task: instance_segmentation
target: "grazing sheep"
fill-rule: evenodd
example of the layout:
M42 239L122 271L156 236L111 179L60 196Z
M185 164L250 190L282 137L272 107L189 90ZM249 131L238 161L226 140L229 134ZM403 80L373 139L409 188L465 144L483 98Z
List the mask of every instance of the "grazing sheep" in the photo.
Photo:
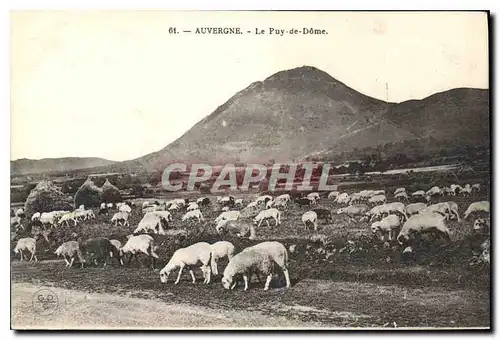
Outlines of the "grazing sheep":
M327 221L332 221L332 216L331 212L327 209L321 208L310 209L313 211L317 214L318 219L321 219Z
M239 211L229 211L225 212L222 212L215 220L215 224L222 220L229 220L227 221L233 220L237 220L240 218L241 214Z
M255 228L253 224L245 221L231 221L223 220L216 226L216 230L218 233L225 232L232 235L236 235L238 237L245 237L248 235L249 240L252 240L256 238Z
M142 204L142 209L143 209L150 205L148 201L144 201Z
M140 253L146 254L151 260L151 264L154 269L155 259L159 258L155 251L157 250L157 246L155 246L155 242L153 238L149 235L143 235L130 236L125 245L121 247L119 253L120 259L124 257L126 254L130 254L128 262L129 266L132 258L135 257L137 261L137 254Z
M25 216L24 209L22 208L20 208L16 210L15 213L15 217L17 217L24 218Z
M119 208L119 212L124 212L128 214L130 214L132 210L130 206L126 204L122 204Z
M443 192L439 187L435 186L434 186L426 192L426 195L431 196L431 197L434 196L440 195L438 196L443 196Z
M480 190L480 184L476 184L478 183L474 184L471 187L471 191L472 193L477 192L481 191Z
M369 198L368 202L372 204L377 205L383 204L387 202L387 199L385 195L375 195L370 198Z
M23 254L23 250L27 250L31 253L31 257L29 261L30 263L34 258L37 263L38 261L36 254L36 240L33 238L22 238L20 239L19 239L14 249L14 254L20 253L20 261L24 261Z
M418 198L422 198L426 196L426 192L422 190L417 190L419 191L416 191L411 194L413 196L411 197Z
M194 284L196 280L192 268L200 263L204 278L204 283L209 285L211 278L211 270L210 266L212 250L210 244L203 242L199 242L185 248L177 249L165 267L160 272L160 281L163 283L167 283L169 274L176 269L179 268L179 272L175 284L179 283L182 271L186 265L189 269L189 272L192 278Z
M32 221L39 220L41 215L41 213L40 212L36 212L32 215L31 219Z
M352 205L358 204L362 202L364 199L363 195L360 194L362 193L352 193L349 197L349 204Z
M158 215L150 213L148 213L143 217L139 223L137 228L133 231L133 234L138 234L142 232L146 233L150 231L151 231L156 234L163 235L165 235L165 232L163 228L161 223L161 219Z
M423 214L427 213L434 212L442 214L445 218L447 221L452 213L449 206L446 202L441 202L439 203L433 204L419 211L419 214Z
M124 212L118 212L114 214L111 220L111 223L116 226L120 225L123 226L129 226L128 217L129 217L128 213Z
M176 211L180 209L181 207L177 204L176 203L172 203L167 209L169 211Z
M307 198L311 200L313 203L314 204L318 204L316 203L320 200L320 196L318 192L312 192L307 195Z
M396 194L395 194L394 198L402 200L409 201L409 197L407 193L405 192L400 192Z
M314 228L314 230L317 230L318 225L317 220L318 220L318 216L316 212L312 211L308 211L303 214L301 219L304 224L305 229L307 230L308 224L312 224Z
M63 256L64 259L66 263L66 267L71 268L73 264L76 255L81 264L81 268L83 268L85 261L82 255L79 245L77 241L68 241L59 246L55 252L53 253L57 255L57 257ZM71 261L68 261L67 257L70 258Z
M47 213L48 212L43 212L40 216L39 220L43 226L48 225L52 227L53 227L56 225L57 221L56 213L55 212L51 212Z
M124 265L122 258L120 254L120 249L122 246L121 242L120 241L115 239L111 239L110 242L113 246L115 248L110 254L111 257L116 257L122 266Z
M384 215L388 215L394 213L399 213L404 216L405 220L408 218L406 214L405 207L403 203L399 202L391 202L393 203L388 203L381 205L373 207L366 215L370 217L369 221L371 222L374 219L383 217Z
M256 209L258 207L258 203L254 201L252 202L251 202L246 206L244 210Z
M329 199L333 199L335 200L336 198L340 193L337 191L333 191L329 193L327 197Z
M275 198L275 202L284 202L286 203L291 201L291 198L289 194L283 194L281 195L280 195Z
M224 212L230 211L230 207L229 206L225 206L223 207L222 207L221 211Z
M287 200L279 200L275 199L275 200L271 202L273 202L272 207L286 209L287 207ZM268 203L270 202L269 200Z
M350 200L349 195L346 193L342 193L338 195L334 201L334 203L341 204L348 204Z
M382 240L385 240L385 235L388 234L388 240L391 241L396 235L401 225L401 220L399 215L392 214L379 221L374 222L371 226L372 231L375 235L375 233L380 232L382 236Z
M254 219L254 225L260 226L263 221L265 220L267 224L268 228L270 226L269 223L269 219L272 218L275 220L275 226L279 225L281 222L281 213L278 209L272 208L270 209L264 210L259 213Z
M406 193L406 189L403 187L399 188L394 191L394 196L398 195L400 193L404 193L402 192Z
M58 222L59 227L60 226L64 223L69 227L69 222L72 221L73 221L75 227L77 224L77 216L76 212L70 212L61 216L61 217Z
M235 279L236 276L242 275L244 280L245 286L244 291L248 290L248 284L252 274L259 272L268 276L263 290L268 290L272 277L274 264L277 264L283 271L285 276L287 289L291 286L288 269L288 254L286 249L283 244L275 241L260 243L254 246L246 248L241 252L233 257L229 262L223 273L222 284L225 289L234 289L237 283Z
M211 245L212 250L211 259L211 266L212 274L218 275L217 261L225 257L230 261L233 256L235 252L235 248L233 244L227 241L220 241Z
M460 222L460 218L458 210L458 204L452 201L447 201L449 202L445 202L448 204L451 215L450 218L454 216L456 216L458 222Z
M337 214L346 214L348 217L353 218L353 217L363 215L368 210L368 206L365 204L359 204L355 205L352 205L347 207L341 208L337 210Z
M273 201L275 200L270 200L268 201L267 201L265 205L265 209L271 209L273 206L275 202Z
M107 203L106 206L106 208L111 209L115 208L114 207L114 204L112 203Z
M464 219L467 220L470 215L473 214L480 212L485 212L489 214L490 210L490 202L488 201L477 201L479 202L475 202L471 203L467 209L464 214Z
M200 210L193 210L191 211L187 211L186 214L182 217L182 221L185 221L189 219L197 218L198 220L198 222L204 221L204 218Z
M264 196L259 196L255 201L258 205L262 204L265 205L267 202L268 201L273 199L272 196L268 195L262 195Z
M199 205L197 203L193 202L189 203L189 204L187 208L187 211L199 210Z
M444 237L448 240L450 239L450 232L444 222L445 217L438 213L431 212L431 213L420 214L420 213L409 218L404 224L397 238L398 242L402 245L408 244L409 241L415 236L424 232L431 232L436 233Z
M464 196L470 196L472 193L472 189L470 185L471 184L467 184L461 189L460 193Z
M416 214L423 209L427 208L427 205L424 203L419 203L421 202L417 203L408 204L405 209L407 216L410 216Z

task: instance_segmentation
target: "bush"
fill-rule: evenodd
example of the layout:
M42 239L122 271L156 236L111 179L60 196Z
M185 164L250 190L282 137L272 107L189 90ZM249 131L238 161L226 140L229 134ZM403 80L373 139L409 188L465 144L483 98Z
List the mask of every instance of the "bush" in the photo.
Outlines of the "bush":
M106 179L106 181L103 185L101 189L101 194L100 196L101 202L111 203L115 203L123 201L122 200L122 199L119 189L113 185Z
M73 210L71 196L64 194L59 188L49 181L42 181L31 191L26 200L24 209L27 216L31 216L34 212L48 212L56 210Z
M100 198L102 190L94 184L94 183L89 177L82 185L78 190L75 195L75 207L78 207L83 204L87 208L94 207L98 207L101 202L101 198Z

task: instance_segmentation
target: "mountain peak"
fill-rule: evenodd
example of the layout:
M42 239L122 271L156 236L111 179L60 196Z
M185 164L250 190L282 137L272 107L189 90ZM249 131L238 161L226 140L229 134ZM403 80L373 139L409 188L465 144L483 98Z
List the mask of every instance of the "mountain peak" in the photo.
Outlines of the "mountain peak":
M308 79L318 81L333 82L337 82L334 78L327 73L315 67L304 65L306 66L297 67L292 69L280 71L266 78L265 82L277 80L302 79Z

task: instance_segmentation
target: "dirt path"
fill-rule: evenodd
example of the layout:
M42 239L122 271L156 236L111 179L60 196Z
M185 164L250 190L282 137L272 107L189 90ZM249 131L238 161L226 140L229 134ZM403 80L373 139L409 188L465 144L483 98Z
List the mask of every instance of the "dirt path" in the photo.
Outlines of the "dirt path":
M162 302L157 300L125 297L110 294L88 293L72 290L21 283L13 283L12 288L12 317L11 324L14 329L130 329L146 328L150 329L185 328L256 328L290 327L295 328L316 328L323 325L317 323L292 320L283 317L273 317L252 311L217 310L184 304ZM56 307L51 307L46 311L42 311L32 300L41 289L48 289L56 295L58 301Z

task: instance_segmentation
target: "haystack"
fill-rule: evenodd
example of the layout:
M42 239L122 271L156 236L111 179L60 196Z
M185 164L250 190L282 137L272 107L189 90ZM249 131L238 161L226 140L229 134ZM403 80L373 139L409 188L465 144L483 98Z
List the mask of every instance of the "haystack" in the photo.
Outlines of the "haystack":
M101 202L110 203L114 203L121 202L122 198L119 189L110 183L108 179L106 179L106 180L102 187L101 188Z
M26 200L24 209L27 216L32 216L33 213L38 212L48 212L58 210L71 210L73 209L71 196L63 193L60 188L56 186L50 181L41 181L30 193Z
M102 191L101 188L97 187L91 179L92 178L88 178L82 185L75 194L75 198L74 202L76 208L83 204L87 208L96 207L100 206L100 201L101 203L100 196Z

